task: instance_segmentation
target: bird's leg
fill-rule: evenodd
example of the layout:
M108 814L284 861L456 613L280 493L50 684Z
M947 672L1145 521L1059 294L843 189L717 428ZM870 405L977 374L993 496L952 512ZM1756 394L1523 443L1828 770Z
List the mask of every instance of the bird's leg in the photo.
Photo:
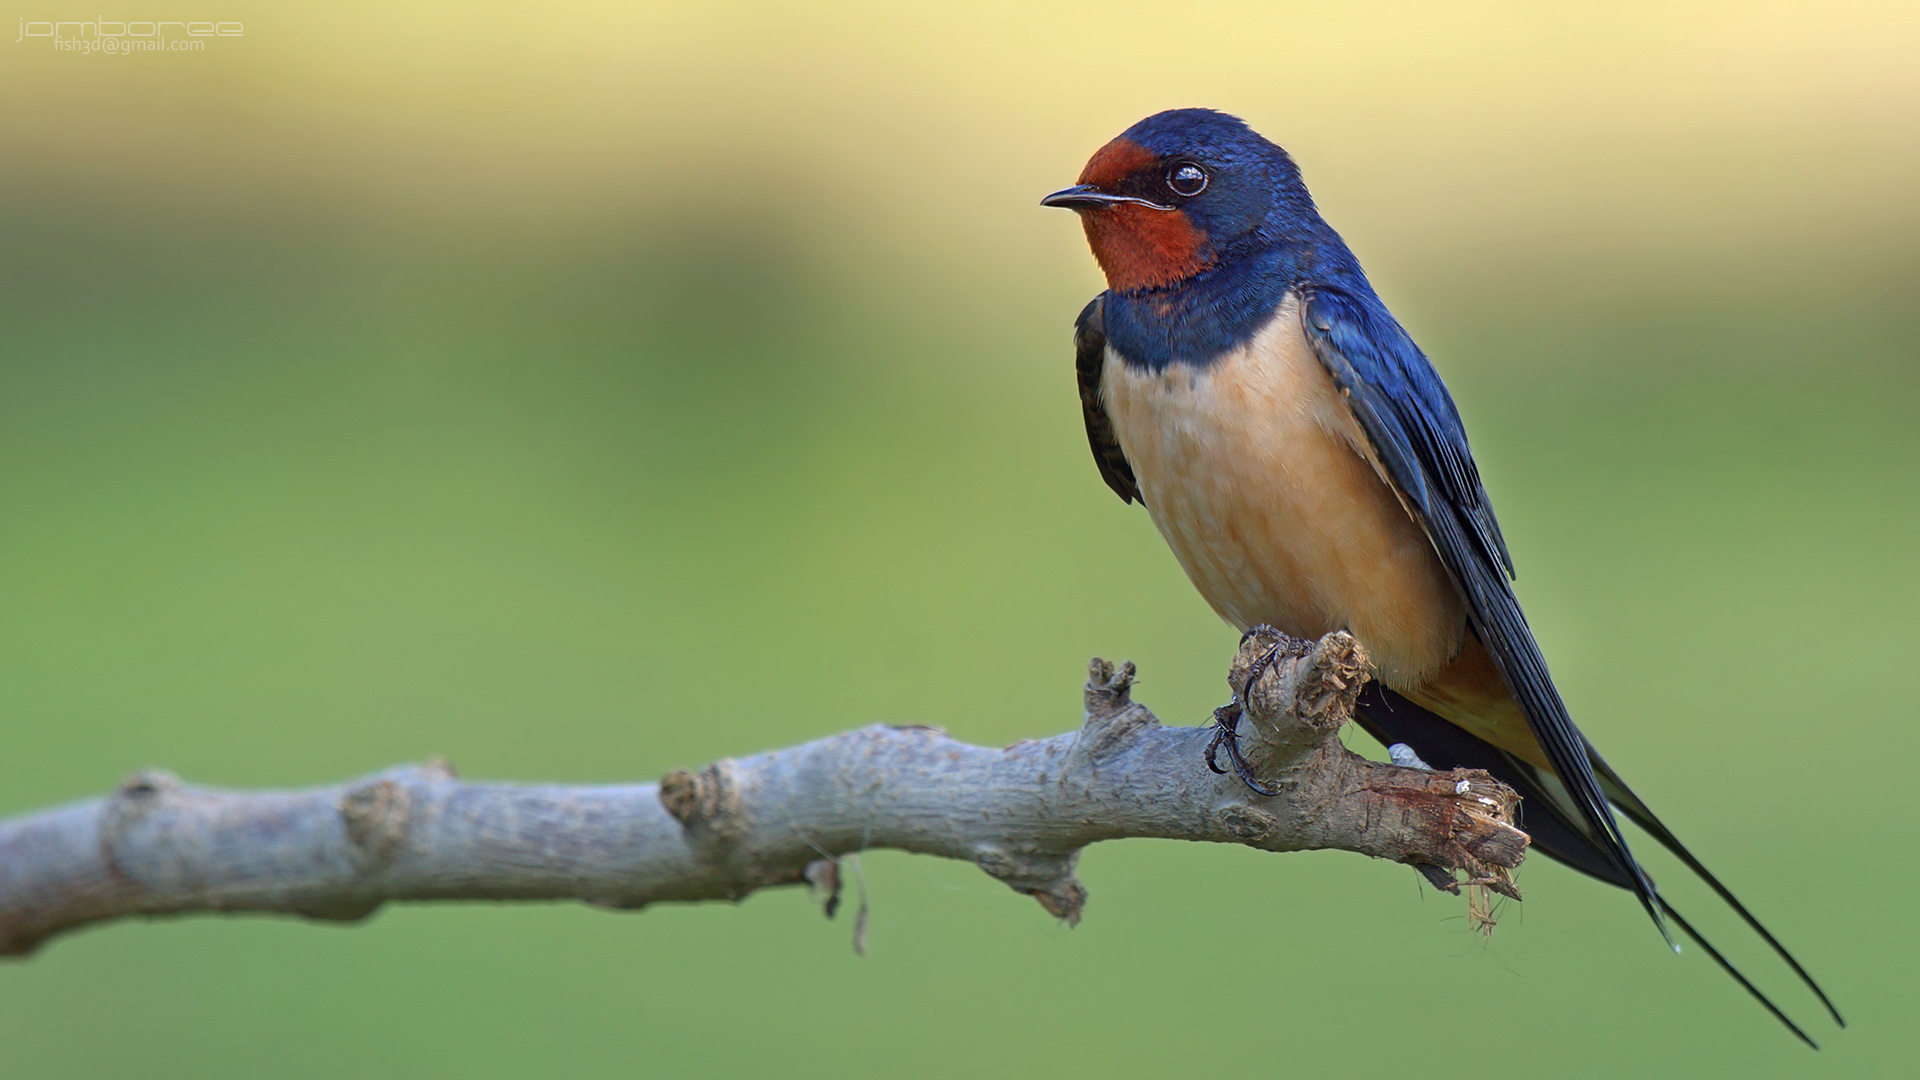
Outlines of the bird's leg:
M1260 783L1242 754L1238 742L1237 726L1242 710L1238 703L1234 702L1215 711L1215 732L1205 753L1206 763L1213 772L1223 774L1227 771L1217 765L1216 752L1221 746L1225 747L1232 770L1248 788L1261 795L1271 797L1281 794L1277 789L1271 789Z
M1238 742L1238 723L1244 712L1242 701L1250 695L1252 688L1278 658L1280 649L1277 644L1258 655L1250 665L1240 693L1231 702L1214 711L1215 733L1205 752L1206 763L1213 772L1223 774L1227 771L1218 766L1216 753L1224 745L1233 772L1254 792L1271 798L1280 793L1261 784L1242 754ZM1250 638L1263 632L1279 636L1272 628L1262 625L1250 629L1241 637L1242 646Z
M1237 701L1216 709L1213 714L1215 732L1205 752L1205 760L1208 767L1213 773L1225 775L1226 770L1219 767L1216 756L1217 751L1230 732L1236 730L1240 711Z

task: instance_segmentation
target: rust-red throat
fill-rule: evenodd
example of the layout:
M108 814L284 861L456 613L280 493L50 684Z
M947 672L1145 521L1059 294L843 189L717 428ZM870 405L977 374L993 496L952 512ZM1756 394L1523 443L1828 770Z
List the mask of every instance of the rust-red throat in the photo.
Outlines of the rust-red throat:
M1112 290L1127 291L1164 286L1181 281L1207 268L1212 261L1203 254L1206 236L1181 209L1164 210L1133 203L1120 203L1080 211L1088 243ZM1117 138L1100 149L1088 162L1077 182L1113 192L1134 173L1156 166L1156 156L1130 139Z

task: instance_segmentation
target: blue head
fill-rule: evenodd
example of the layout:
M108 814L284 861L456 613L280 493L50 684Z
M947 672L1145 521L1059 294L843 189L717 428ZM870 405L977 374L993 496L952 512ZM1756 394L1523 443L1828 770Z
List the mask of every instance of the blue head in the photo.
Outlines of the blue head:
M1137 123L1094 154L1074 186L1046 197L1042 205L1072 208L1081 215L1090 245L1113 290L1124 293L1175 285L1215 267L1278 244L1316 241L1330 235L1301 179L1298 168L1284 150L1251 130L1242 120L1212 109L1165 110Z

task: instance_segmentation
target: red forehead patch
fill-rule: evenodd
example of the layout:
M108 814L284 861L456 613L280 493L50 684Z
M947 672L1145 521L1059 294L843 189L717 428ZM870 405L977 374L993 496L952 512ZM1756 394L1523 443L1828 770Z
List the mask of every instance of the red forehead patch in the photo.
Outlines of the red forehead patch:
M1121 136L1111 141L1094 154L1080 174L1078 183L1106 187L1116 185L1136 171L1154 162L1157 157L1138 143Z

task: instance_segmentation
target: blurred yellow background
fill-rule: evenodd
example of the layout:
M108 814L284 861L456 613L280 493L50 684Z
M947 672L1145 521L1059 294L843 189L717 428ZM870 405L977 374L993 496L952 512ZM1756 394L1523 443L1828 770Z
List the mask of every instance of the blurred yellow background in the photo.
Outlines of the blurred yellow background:
M1405 868L1336 853L1288 856L1138 841L1087 852L1088 918L1071 933L972 868L883 852L863 860L875 918L865 959L795 891L623 917L563 906L393 908L350 930L255 918L112 925L0 968L0 1071L9 1076L559 1075L592 1071L816 1075L1211 1074L1899 1075L1920 1051L1911 839L1920 532L1920 8L1911 3L1519 4L416 5L239 3L125 13L245 24L200 52L83 56L22 35L25 21L124 16L99 4L28 0L0 57L0 814L93 795L143 765L230 787L325 783L440 752L471 778L633 780L879 720L939 723L970 742L1001 743L1071 727L1089 654L1139 661L1142 699L1171 724L1203 721L1235 642L1192 592L1143 514L1112 499L1088 459L1069 371L1070 321L1100 282L1071 216L1037 207L1105 140L1150 111L1203 103L1238 113L1294 152L1320 202L1454 389L1521 570L1519 588L1577 717L1613 762L1824 981L1856 1027L1824 1030L1811 1002L1669 862L1655 872L1829 1047L1807 1054L1697 953L1670 957L1631 899L1535 858L1491 943Z

